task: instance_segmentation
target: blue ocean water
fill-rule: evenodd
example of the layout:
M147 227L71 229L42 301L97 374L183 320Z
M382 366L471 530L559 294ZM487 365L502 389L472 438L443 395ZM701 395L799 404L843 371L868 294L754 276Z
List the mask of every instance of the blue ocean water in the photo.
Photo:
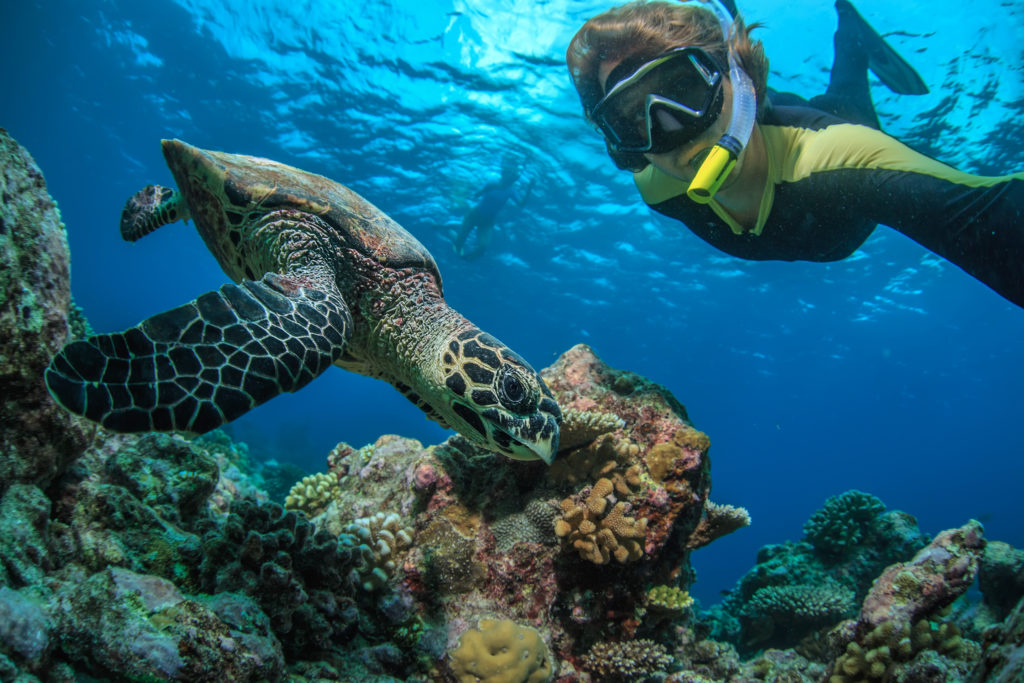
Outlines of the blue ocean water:
M748 507L754 525L695 553L696 595L709 603L751 566L759 546L800 537L802 522L830 496L857 487L915 515L927 534L980 518L989 537L1024 547L1021 509L1024 311L900 235L881 227L853 258L834 264L750 263L725 256L642 205L628 175L615 170L596 134L584 123L564 65L564 49L582 21L610 6L593 0L338 2L326 0L189 0L171 1L55 0L4 4L0 11L0 50L5 77L0 123L35 156L67 223L73 261L73 293L97 331L117 331L223 284L225 277L190 226L170 225L134 245L120 241L117 223L124 200L147 183L173 184L160 156L159 139L174 136L201 147L265 156L331 177L361 193L414 233L436 255L450 304L542 368L575 343L589 343L610 365L638 372L670 388L712 440L713 500ZM919 71L933 91L924 97L899 97L875 83L874 96L885 130L963 170L993 174L1024 170L1024 6L1016 2L857 1L858 9ZM230 432L257 453L321 471L328 451L340 440L358 446L394 432L435 444L448 436L387 384L333 370L299 393L278 398L232 424ZM748 20L767 22L759 34L772 60L771 85L812 97L827 83L835 18L831 3L752 0L740 4ZM451 237L479 186L496 178L505 155L518 156L536 186L522 211L506 210L487 255L469 264L452 254Z

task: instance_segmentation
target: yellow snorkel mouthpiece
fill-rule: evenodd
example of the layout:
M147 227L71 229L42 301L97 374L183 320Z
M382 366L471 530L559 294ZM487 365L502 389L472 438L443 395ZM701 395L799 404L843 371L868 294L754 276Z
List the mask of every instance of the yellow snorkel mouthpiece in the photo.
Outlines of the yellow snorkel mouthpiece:
M736 140L726 135L714 146L701 165L686 191L687 196L695 202L702 204L708 204L714 195L720 188L737 162L740 146Z
M708 204L735 166L753 131L757 113L756 89L750 78L743 69L731 39L733 18L720 0L704 0L718 18L724 39L731 44L728 52L729 78L732 89L732 110L727 130L702 163L686 192L689 199L701 204Z

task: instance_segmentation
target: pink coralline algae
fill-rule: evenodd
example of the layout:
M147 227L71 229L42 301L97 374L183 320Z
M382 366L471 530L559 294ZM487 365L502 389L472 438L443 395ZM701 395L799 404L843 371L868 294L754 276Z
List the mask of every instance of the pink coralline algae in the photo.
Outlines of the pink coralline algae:
M860 628L869 629L888 621L912 623L945 607L966 591L974 581L985 544L982 527L978 522L973 521L963 527L942 532L926 547L917 553L910 562L893 564L878 578L863 604L859 621Z

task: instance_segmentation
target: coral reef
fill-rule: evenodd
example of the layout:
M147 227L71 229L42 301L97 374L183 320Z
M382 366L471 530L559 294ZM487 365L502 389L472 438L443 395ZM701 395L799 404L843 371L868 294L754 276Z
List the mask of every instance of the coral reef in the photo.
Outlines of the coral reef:
M974 581L985 545L981 525L973 520L962 528L941 532L909 561L893 564L877 579L862 604L859 616L855 623L839 627L832 634L832 648L846 647L834 662L830 683L852 683L856 681L904 680L907 672L923 667L937 668L962 678L979 659L980 646L961 638L959 630L954 625L935 622L947 613L954 600L964 593Z
M805 533L824 540L819 548L808 541L766 546L759 551L756 565L707 617L713 637L733 643L742 655L752 655L764 648L784 648L796 646L807 636L833 625L850 614L865 597L874 579L890 564L911 558L927 541L910 516L903 512L880 509L878 498L854 490L829 499L823 508L815 512L804 526ZM798 608L790 609L784 607L796 596L802 596L810 602ZM783 600L778 608L769 607L775 600ZM706 513L709 518L717 513L713 508ZM854 530L843 530L843 525L854 526Z
M144 680L347 681L424 683L445 680L594 682L660 680L669 682L832 681L1018 680L1024 606L1011 607L1024 585L1022 554L1005 544L985 543L977 522L926 539L908 513L886 510L869 493L849 492L831 499L807 522L805 540L764 547L753 568L717 607L698 611L688 593L694 578L690 553L750 522L746 509L710 502L709 439L689 422L685 409L666 389L634 373L610 368L587 346L574 346L542 373L568 418L565 445L553 466L497 458L456 437L432 446L389 434L357 449L341 442L326 457L325 470L303 481L293 466L250 458L248 448L219 431L192 440L179 435L119 435L80 426L42 395L39 374L52 350L83 320L68 308L64 234L37 171L24 152L0 135L4 190L0 210L2 406L3 459L0 463L0 681ZM977 574L985 601L966 605L960 598Z
M544 683L551 680L553 670L551 656L547 646L537 631L509 620L482 619L475 628L467 630L461 637L457 646L450 655L449 666L459 683Z

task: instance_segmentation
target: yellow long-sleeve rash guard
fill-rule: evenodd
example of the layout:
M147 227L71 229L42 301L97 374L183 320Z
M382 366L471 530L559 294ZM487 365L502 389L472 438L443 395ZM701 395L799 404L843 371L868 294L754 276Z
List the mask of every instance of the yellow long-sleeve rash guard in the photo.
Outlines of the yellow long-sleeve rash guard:
M1024 173L997 177L976 176L955 169L915 151L886 134L806 107L773 107L758 125L766 143L770 173L761 199L758 219L753 229L745 230L715 201L703 206L686 198L686 184L649 166L634 178L645 202L658 212L681 221L699 237L726 253L745 259L831 261L847 258L865 241L879 223L893 228L962 268L1016 304L1024 306Z

